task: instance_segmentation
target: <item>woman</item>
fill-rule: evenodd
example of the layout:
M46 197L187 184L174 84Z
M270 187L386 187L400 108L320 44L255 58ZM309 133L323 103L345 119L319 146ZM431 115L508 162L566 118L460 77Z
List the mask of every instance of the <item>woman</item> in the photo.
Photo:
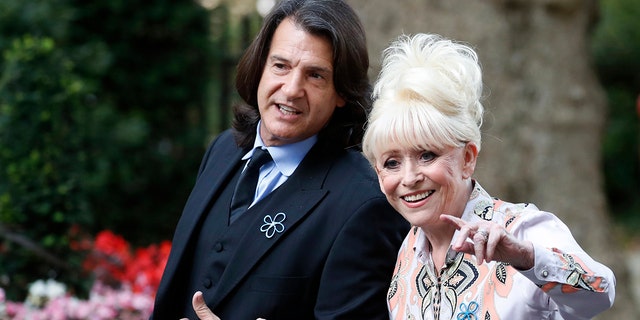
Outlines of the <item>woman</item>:
M482 76L476 53L469 47L443 38L437 35L400 36L383 54L383 67L374 89L375 100L363 141L363 152L377 172L381 189L391 204L413 227L406 237L398 255L392 282L388 294L388 306L392 319L587 319L611 307L615 296L615 277L610 269L591 258L576 242L567 226L552 213L541 211L531 204L514 204L493 198L472 177L481 145L482 103Z

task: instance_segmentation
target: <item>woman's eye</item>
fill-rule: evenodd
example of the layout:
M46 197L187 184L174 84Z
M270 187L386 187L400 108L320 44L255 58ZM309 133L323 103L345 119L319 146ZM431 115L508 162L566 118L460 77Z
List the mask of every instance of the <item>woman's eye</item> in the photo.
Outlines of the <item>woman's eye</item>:
M394 169L398 167L399 166L399 162L398 161L393 159L389 159L384 162L383 167L386 169Z
M420 156L420 160L423 161L427 162L432 160L436 158L436 154L435 153L428 151L424 151Z

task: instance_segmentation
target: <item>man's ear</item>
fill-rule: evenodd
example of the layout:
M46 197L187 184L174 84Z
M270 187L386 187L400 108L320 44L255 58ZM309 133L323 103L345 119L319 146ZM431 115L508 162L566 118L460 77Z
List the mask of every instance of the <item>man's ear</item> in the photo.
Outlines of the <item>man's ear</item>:
M338 95L338 97L336 101L336 107L344 107L346 104L346 100L340 95Z

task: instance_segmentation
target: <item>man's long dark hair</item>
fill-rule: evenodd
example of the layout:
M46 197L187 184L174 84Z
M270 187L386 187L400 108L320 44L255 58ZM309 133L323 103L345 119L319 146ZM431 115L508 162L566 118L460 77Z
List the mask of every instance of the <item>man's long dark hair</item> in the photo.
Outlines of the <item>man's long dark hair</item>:
M291 18L296 25L311 34L324 37L330 40L333 48L333 80L337 93L347 102L343 108L336 108L329 122L320 132L318 142L326 151L360 146L366 119L371 107L371 88L367 74L369 63L365 33L358 16L350 6L341 0L285 0L278 3L265 18L261 29L256 38L246 50L237 67L236 88L239 94L246 103L234 106L234 114L233 127L236 140L240 147L252 147L256 134L256 127L260 118L257 99L257 91L275 30L285 18Z

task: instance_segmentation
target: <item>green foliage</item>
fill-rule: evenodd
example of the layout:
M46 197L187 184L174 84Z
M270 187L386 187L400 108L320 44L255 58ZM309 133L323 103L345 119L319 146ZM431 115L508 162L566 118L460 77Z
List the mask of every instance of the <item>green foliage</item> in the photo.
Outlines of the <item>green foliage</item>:
M123 235L135 245L144 245L171 237L173 230L193 182L206 142L204 111L206 86L210 76L210 55L208 13L191 0L173 1L135 1L113 0L90 1L70 0L76 11L69 40L74 46L81 46L87 41L102 43L109 52L111 60L107 72L96 72L89 63L78 67L86 77L93 77L100 83L96 98L99 103L107 103L113 108L108 111L115 121L102 135L102 147L94 157L99 159L96 164L109 173L95 178L94 183L101 186L91 196L96 221L99 228L109 228Z
M75 72L77 61L72 58L73 51L64 47L63 40L68 30L68 21L74 12L60 0L36 0L27 2L6 1L0 2L0 55L0 173L0 285L6 289L10 298L23 295L27 284L39 278L55 277L63 280L75 289L82 289L83 282L76 270L80 263L79 256L70 251L66 235L72 224L91 224L90 206L83 182L88 162L87 151L88 136L84 134L92 121L90 110L86 110L86 96L93 85Z
M28 282L52 276L80 291L87 282L78 271L80 256L70 251L68 233L71 227L76 225L93 232L108 228L123 235L134 245L145 245L170 238L192 184L206 143L203 117L205 86L210 74L208 57L211 53L208 36L208 13L193 1L129 1L32 0L28 1L0 1L0 156L0 284L14 300L25 292ZM14 238L33 243L41 253Z
M54 41L50 38L36 38L25 36L13 41L12 46L3 52L5 67L0 84L1 111L0 132L3 143L0 153L4 169L2 173L7 189L4 193L3 201L0 207L5 222L26 224L34 218L50 216L53 223L79 220L86 215L86 206L80 198L73 199L67 196L78 190L83 172L74 168L78 164L82 165L87 157L82 153L83 137L77 134L86 115L80 107L86 90L84 82L72 73L73 63L56 50ZM34 228L43 228L50 227L45 224ZM28 193L29 197L20 197Z
M640 40L640 0L600 0L601 20L595 32L592 44L592 51L597 65L597 69L601 77L605 81L605 85L614 82L624 82L637 90L640 83Z
M229 5L224 2L211 11L210 17L211 31L211 43L216 49L212 55L212 62L215 76L211 78L210 88L208 94L210 100L208 104L217 107L207 110L207 126L210 132L219 132L230 127L232 115L230 106L242 102L235 89L235 69L240 57L258 32L262 24L262 17L257 13L250 14L241 17L233 16L230 12Z
M640 116L636 104L640 91L640 30L640 0L601 0L601 20L595 32L592 44L592 51L599 76L607 91L609 110L608 123L603 144L603 163L607 194L612 211L616 220L633 231L640 226L640 152L640 127L639 122Z
M74 64L57 46L52 38L26 35L19 38L14 38L9 47L3 50L3 71L0 80L0 142L0 201L0 221L2 225L33 240L36 244L62 261L69 262L75 261L66 237L69 228L74 224L89 224L91 220L88 200L84 191L82 178L85 174L87 155L84 150L86 137L82 133L87 122L88 115L84 108L84 98L89 89L84 81L73 72ZM64 267L55 268L41 263L33 253L12 243L6 243L5 263L0 264L0 272L15 275L8 283L10 288L24 288L32 280L27 275L44 277L54 272L66 271ZM74 264L66 264L68 269Z

